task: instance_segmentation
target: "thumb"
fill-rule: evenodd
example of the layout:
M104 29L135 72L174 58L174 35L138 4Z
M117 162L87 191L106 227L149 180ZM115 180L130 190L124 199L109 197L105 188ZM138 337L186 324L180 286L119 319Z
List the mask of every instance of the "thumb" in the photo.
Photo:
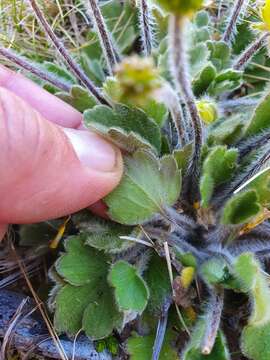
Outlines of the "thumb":
M0 170L1 174L0 181L0 223L23 223L36 222L63 216L89 206L108 194L119 183L122 173L122 159L120 151L115 147L96 134L81 130L65 129L46 120L37 112L18 97L4 88L0 88Z

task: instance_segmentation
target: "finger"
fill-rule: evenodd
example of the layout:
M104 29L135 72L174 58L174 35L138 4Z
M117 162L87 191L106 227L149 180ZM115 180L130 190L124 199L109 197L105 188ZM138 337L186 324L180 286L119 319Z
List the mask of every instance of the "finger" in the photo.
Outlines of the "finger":
M0 86L3 87L12 92L24 100L41 114L46 119L59 125L70 128L76 128L80 126L82 119L82 114L69 105L43 89L39 86L20 74L12 71L1 65L0 66Z
M0 243L2 239L3 240L4 237L7 231L8 227L6 224L0 224Z
M107 213L108 209L107 205L101 200L96 203L95 203L89 207L89 210L95 214L103 218L108 219L109 219L109 217Z
M25 223L42 221L46 219L56 218L82 209L96 202L110 192L118 183L122 174L122 159L120 151L100 137L87 131L70 129L64 129L46 120L21 99L5 89L0 89L0 178L0 223Z

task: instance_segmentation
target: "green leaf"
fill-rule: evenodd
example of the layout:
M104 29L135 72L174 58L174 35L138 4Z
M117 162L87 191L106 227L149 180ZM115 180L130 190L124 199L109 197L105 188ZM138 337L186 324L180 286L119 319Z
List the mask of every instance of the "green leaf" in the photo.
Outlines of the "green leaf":
M191 143L184 146L184 147L178 150L174 150L173 155L176 161L178 167L181 172L182 176L184 177L187 173L190 162L191 157L193 152L193 144Z
M79 111L82 112L88 109L90 109L97 105L97 101L96 100L87 90L82 87L78 85L73 85L70 91L70 94L61 92L56 94L59 98L66 102Z
M255 326L246 326L242 333L241 342L241 346L243 354L250 359L257 360L269 360L270 356L270 345L269 341L270 335L270 324L269 322L263 325L254 327Z
M168 110L164 104L158 102L153 99L149 99L151 100L148 100L147 105L143 107L144 112L148 115L147 116L153 120L161 127L163 126L165 122L168 117Z
M245 120L244 116L241 114L236 114L227 119L223 119L217 124L215 124L214 128L209 130L209 135L207 141L208 145L231 145L239 141L243 134L244 134Z
M232 176L237 164L238 151L235 149L228 149L224 146L217 146L211 150L203 164L203 168L202 175L200 183L200 187L202 202L202 207L207 207L210 201L213 194L214 188L219 185L228 181Z
M226 288L238 290L240 289L240 284L238 280L234 276L233 272L231 268L224 258L216 256L204 262L200 267L199 271L201 275L205 282L209 284L210 286L221 285Z
M210 21L210 19L209 15L207 11L198 11L195 17L195 22L196 26L200 28L208 25Z
M59 332L63 332L74 335L82 328L90 338L94 340L103 338L108 336L112 333L113 329L121 327L123 321L123 317L116 307L113 296L113 289L109 287L107 280L107 276L109 269L108 259L104 254L84 245L85 239L84 235L69 237L66 242L66 253L57 261L56 265L57 273L70 283L63 286L58 292L55 298L55 308L54 323L56 328Z
M55 78L62 82L63 82L68 85L72 85L76 84L76 82L75 78L71 75L69 71L68 71L64 68L54 63L50 62L43 62L42 65L43 68L51 75Z
M149 297L149 291L147 286L143 279L139 274L137 269L135 267L124 261L119 261L113 265L109 274L108 279L110 283L115 289L115 298L120 310L125 311L129 310L134 311L141 313L143 312L147 304Z
M168 274L167 266L165 261L158 256L154 254L151 259L149 263L147 271L145 273L145 280L149 288L150 296L148 304L148 308L151 313L160 313L163 304L168 295L171 293L171 286Z
M268 280L262 270L260 263L257 261L252 253L244 253L239 256L236 261L234 265L235 272L241 282L243 291L247 292L250 294L253 306L252 313L250 317L248 325L256 327L269 323L270 325L270 309L269 305L270 301L270 291L268 283Z
M152 218L154 214L162 212L164 207L173 205L177 200L180 194L181 188L181 173L177 168L177 164L172 156L164 156L160 161L149 153L142 151L137 151L133 157L126 157L125 162L126 168L125 173L119 186L110 194L104 199L109 207L109 214L112 219L123 224L133 225L142 223Z
M246 136L253 136L269 128L270 126L269 118L270 108L270 94L267 94L255 109L249 124L246 130Z
M129 152L133 152L140 148L142 148L154 150L159 153L161 148L161 135L159 126L142 111L138 109L119 104L113 109L103 105L99 105L92 109L88 110L84 113L84 122L86 127L108 138L121 148Z
M79 330L83 329L87 335L93 340L103 339L112 333L113 329L121 327L123 320L123 316L118 311L114 302L112 290L106 282L106 278L101 280L97 287L90 284L78 287L70 285L65 285L59 292L56 297L56 306L54 320L54 324L58 332L64 332L74 336Z
M208 62L210 52L209 51L207 45L203 43L200 43L190 49L189 54L190 67L191 75L194 76L201 72L205 67Z
M222 41L208 41L207 44L208 48L210 52L210 59L213 64L218 71L220 71L224 69L228 66L230 60L231 52L229 45Z
M111 334L114 328L120 328L123 322L123 316L118 310L114 301L114 297L113 290L107 284L103 284L102 290L99 290L98 295L95 301L91 301L85 310L83 316L82 323L84 331L92 338L99 339L105 338Z
M259 200L256 191L252 190L247 191L238 193L231 198L225 205L223 212L222 219L222 223L229 225L229 224L234 225L246 223L259 213L261 210L261 206L258 201Z
M235 272L241 282L243 289L243 291L248 292L251 298L252 308L252 312L247 325L242 332L241 345L244 355L253 360L268 360L270 356L270 345L269 341L270 333L270 310L269 306L270 300L270 291L268 283L268 280L262 270L259 262L257 261L252 253L244 253L238 257L234 265Z
M96 299L96 289L90 284L84 286L76 287L68 284L61 288L56 297L56 306L54 318L54 324L58 332L64 332L73 335L77 333L82 327L82 322L84 310L85 310L92 298Z
M197 74L192 83L194 94L197 96L199 96L206 92L210 85L214 80L216 77L216 70L214 66L211 63L207 65Z
M181 360L230 360L230 355L228 351L225 338L222 332L220 330L218 333L214 347L210 355L203 355L200 350L198 340L203 337L203 333L200 329L196 329L197 334L191 336L196 337L196 339L191 339L191 343L189 344L182 357L181 356ZM202 324L200 328L204 328Z
M208 89L209 94L213 96L216 96L221 94L227 91L232 91L236 89L241 85L242 77L242 72L233 70L232 69L228 69L218 74Z
M265 171L263 172L247 185L246 189L252 189L256 190L258 197L258 202L264 207L270 208L270 169L265 169Z
M106 277L108 269L107 259L102 252L98 252L92 248L84 245L86 238L85 234L79 236L73 236L68 238L65 243L65 248L67 253L63 254L58 260L56 264L56 269L59 274L68 282L73 285L78 286L87 284L91 284L94 288L101 278L99 277Z
M127 349L130 356L130 360L148 360L152 358L153 348L155 337L154 335L140 336L134 334L127 340ZM159 360L175 360L179 359L177 352L173 347L172 340L173 336L167 331L159 358Z
M85 244L97 249L105 251L107 253L113 254L121 252L126 250L132 247L136 243L129 241L120 239L119 236L134 236L133 231L133 227L124 226L113 222L102 219L91 214L88 210L87 213L80 214L74 215L72 219L73 221L83 234L85 238Z

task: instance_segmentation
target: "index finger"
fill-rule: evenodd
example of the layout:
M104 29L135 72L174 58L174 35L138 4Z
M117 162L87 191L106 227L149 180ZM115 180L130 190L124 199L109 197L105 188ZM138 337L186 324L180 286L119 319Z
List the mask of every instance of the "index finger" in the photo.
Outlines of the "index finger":
M12 71L0 64L0 86L12 92L27 102L30 106L36 110L45 118L50 121L67 128L77 128L81 125L82 119L82 114L68 104L48 92L30 80L18 73Z

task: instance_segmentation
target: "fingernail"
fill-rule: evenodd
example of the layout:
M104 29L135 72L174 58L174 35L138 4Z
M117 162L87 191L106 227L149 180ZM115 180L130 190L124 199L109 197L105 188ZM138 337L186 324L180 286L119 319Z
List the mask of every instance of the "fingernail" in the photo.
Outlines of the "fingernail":
M117 162L118 150L111 144L96 134L88 131L69 129L65 128L64 131L71 143L78 157L82 163L92 169L103 172L110 172L114 170Z

